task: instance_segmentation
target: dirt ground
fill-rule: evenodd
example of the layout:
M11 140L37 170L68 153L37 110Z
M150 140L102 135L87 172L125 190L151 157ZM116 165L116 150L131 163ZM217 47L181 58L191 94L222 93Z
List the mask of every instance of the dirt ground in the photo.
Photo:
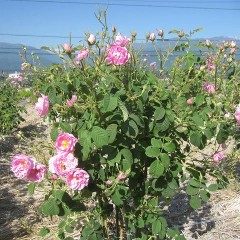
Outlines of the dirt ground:
M18 153L23 153L38 156L43 160L49 158L47 148L52 144L49 138L49 129L47 123L40 118L34 109L32 104L26 102L26 107L27 113L23 114L25 120L13 134L0 139L0 240L4 240L27 239L32 240L42 239L36 235L42 225L46 225L54 227L55 225L46 218L42 218L37 209L43 199L44 193L38 190L33 196L29 195L27 189L28 183L24 181L16 179L10 171L10 165L11 157ZM240 190L239 183L233 179L228 189L213 193L210 201L199 210L195 211L191 209L187 201L187 196L184 191L180 192L176 196L172 201L169 208L169 222L179 227L182 231L187 240L197 239L202 240L233 240L240 239ZM47 238L53 240L56 238Z

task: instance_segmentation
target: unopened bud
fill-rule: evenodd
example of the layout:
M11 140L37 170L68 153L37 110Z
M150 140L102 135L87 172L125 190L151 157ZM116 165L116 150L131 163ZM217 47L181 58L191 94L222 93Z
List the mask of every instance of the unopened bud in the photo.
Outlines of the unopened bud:
M178 37L180 38L184 36L185 34L182 30L178 32Z
M164 35L164 31L161 29L158 30L158 35L161 37L165 36Z
M156 39L156 35L153 33L152 32L149 36L149 38L152 42Z
M131 34L134 39L137 35L137 32L132 32Z
M116 27L114 26L112 26L112 32L115 33L116 31Z
M88 39L88 43L91 45L95 44L96 40L96 39L95 35L91 34L90 34Z

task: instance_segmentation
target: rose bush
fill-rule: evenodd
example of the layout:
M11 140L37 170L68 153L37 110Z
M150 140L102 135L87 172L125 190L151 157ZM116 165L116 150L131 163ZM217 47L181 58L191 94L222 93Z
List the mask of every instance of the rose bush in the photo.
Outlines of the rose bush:
M111 36L107 31L104 13L99 18L104 27L102 32L89 37L82 46L62 47L63 51L68 51L65 56L51 49L63 59L64 65L54 65L48 69L34 72L36 79L33 86L34 92L47 97L50 102L46 112L38 111L42 117L47 112L48 119L54 124L50 135L55 144L56 154L47 162L48 168L46 179L42 182L49 190L45 197L45 202L41 208L43 214L49 216L57 215L63 220L59 223L58 239L73 239L70 235L77 230L81 239L164 239L185 239L180 231L170 224L164 209L169 206L169 200L176 194L184 183L191 208L197 208L209 200L211 191L224 188L228 182L219 166L224 157L220 149L231 136L237 138L234 126L238 125L239 113L236 109L239 102L239 63L235 61L231 51L232 46L237 49L235 43L215 47L207 42L198 44L199 49L208 49L208 55L196 56L190 49L189 40L192 34L188 35L181 31L170 31L178 35L178 40L186 39L183 43L179 41L172 50L164 57L160 49L156 48L160 66L149 69L144 66L138 51L134 51L136 33L129 39L117 33L115 26ZM15 163L16 156L12 162L12 169L16 176L28 177L35 164L29 165L24 156L21 162ZM215 151L202 159L198 159L192 154L207 148L210 144L214 146ZM169 70L164 68L166 58L176 51L184 53L176 58ZM39 233L43 236L49 234L50 230L46 227ZM155 47L155 33L148 36ZM41 173L40 168L34 168L43 175L44 169ZM163 38L163 29L158 34ZM229 112L229 118L224 116ZM31 184L31 190L36 186ZM69 104L70 98L74 103ZM210 176L212 183L208 182ZM79 231L79 220L81 224Z

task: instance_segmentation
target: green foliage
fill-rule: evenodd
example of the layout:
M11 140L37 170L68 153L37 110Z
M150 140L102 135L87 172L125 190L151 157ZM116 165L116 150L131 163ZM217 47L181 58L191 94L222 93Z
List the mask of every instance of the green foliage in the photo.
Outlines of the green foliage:
M20 113L24 111L24 107L19 104L21 99L19 95L17 87L16 87L8 82L4 82L6 83L0 83L0 135L5 134L9 134L12 130L18 126L20 122L24 120L21 116L21 114Z
M189 35L183 34L187 39L185 43L176 45L175 51L183 51L181 55L176 58L170 69L164 69L165 58L160 59L161 67L155 72L143 66L130 42L127 48L132 60L122 66L113 66L106 63L105 59L106 55L105 44L110 44L115 35L110 36L104 23L103 35L97 35L98 39L96 44L89 46L90 55L88 60L81 60L79 65L75 62L76 50L84 47L78 46L64 56L59 53L59 57L63 59L63 65L55 65L47 69L35 72L36 79L33 83L34 93L43 93L49 98L50 104L49 120L53 122L53 128L50 134L54 142L60 132L68 132L79 138L75 153L79 160L78 166L90 173L90 184L81 191L69 191L61 179L53 183L53 187L45 197L45 202L41 208L43 214L49 216L58 215L63 219L59 226L59 238L64 239L66 234L75 231L76 219L83 217L83 226L81 230L81 239L101 239L116 234L125 239L127 233L137 239L169 239L185 239L176 228L169 228L167 221L159 204L159 198L166 207L169 203L169 199L173 197L178 189L181 181L187 184L186 192L189 196L189 203L192 208L196 209L209 200L211 192L221 189L227 185L227 180L218 165L212 162L212 153L202 160L196 158L192 153L208 148L211 143L216 144L216 150L220 144L233 137L235 118L224 118L225 113L230 112L233 116L235 110L229 104L237 104L239 97L239 79L235 73L229 78L229 71L237 66L229 63L227 70L223 67L226 62L223 55L219 49L215 49L216 58L214 63L218 68L214 73L205 68L201 69L206 61L205 56L196 57L193 52L189 51ZM216 93L210 93L203 89L203 84L209 81L215 83ZM72 107L65 102L76 94L78 98ZM90 211L86 207L85 202L91 200L95 201ZM108 221L114 218L116 221L112 230L108 226ZM208 182L209 176L216 180L210 186ZM33 185L28 188L31 193L35 190ZM194 101L190 104L186 102L190 97ZM177 30L171 32L181 34ZM41 235L47 233L46 228Z

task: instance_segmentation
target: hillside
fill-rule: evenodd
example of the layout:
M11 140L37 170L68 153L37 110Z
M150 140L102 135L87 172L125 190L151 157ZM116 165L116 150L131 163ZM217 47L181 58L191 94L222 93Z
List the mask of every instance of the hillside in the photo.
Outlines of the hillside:
M21 65L23 61L22 60L19 54L23 54L23 47L26 47L27 49L26 55L27 59L31 64L32 60L31 52L35 52L35 56L39 56L40 58L41 65L45 66L49 66L53 63L58 63L60 62L58 57L54 55L47 51L35 48L31 46L26 46L22 44L15 44L0 42L0 72L8 72L21 71Z

